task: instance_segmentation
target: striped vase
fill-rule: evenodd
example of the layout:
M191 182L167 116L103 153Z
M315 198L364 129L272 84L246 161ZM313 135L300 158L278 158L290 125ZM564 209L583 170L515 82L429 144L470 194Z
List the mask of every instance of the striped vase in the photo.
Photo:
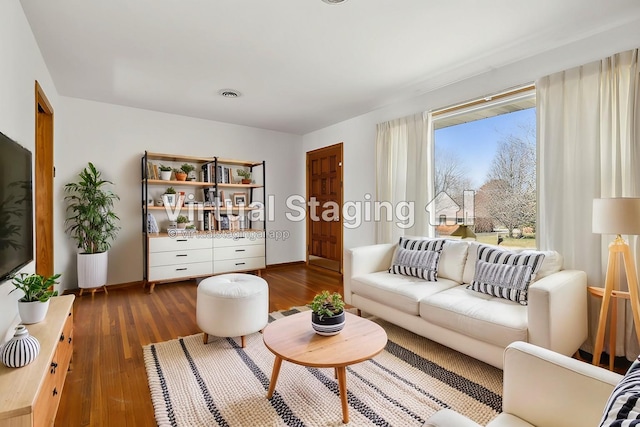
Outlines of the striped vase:
M2 356L2 363L8 367L16 368L25 366L34 360L37 356L40 350L40 346L39 342L35 337L31 336L24 325L20 325L16 327L16 331L13 338L6 343L2 348L1 354Z

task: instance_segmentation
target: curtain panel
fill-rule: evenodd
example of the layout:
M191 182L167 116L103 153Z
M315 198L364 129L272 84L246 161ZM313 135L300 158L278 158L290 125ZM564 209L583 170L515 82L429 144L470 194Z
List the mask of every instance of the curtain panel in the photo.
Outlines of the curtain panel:
M564 268L587 271L589 286L604 287L609 244L615 236L592 234L592 202L594 198L619 197L640 197L640 153L638 131L640 123L638 49L617 54L608 58L544 77L536 82L538 119L538 222L537 239L540 248L556 250L564 256ZM640 352L633 326L631 311L627 301L618 301L619 316L616 354L634 360ZM590 296L589 311L589 339L582 348L592 353L601 299ZM637 267L640 253L638 236L627 236Z
M433 134L430 113L421 113L377 124L376 149L376 202L385 205L385 209L380 209L382 215L376 222L376 243L396 242L403 235L433 236L434 230L430 225L426 207L429 201L433 199Z

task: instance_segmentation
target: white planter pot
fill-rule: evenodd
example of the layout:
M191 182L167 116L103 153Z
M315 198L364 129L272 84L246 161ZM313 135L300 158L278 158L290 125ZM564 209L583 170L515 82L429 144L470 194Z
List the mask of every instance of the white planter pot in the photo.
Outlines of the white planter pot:
M79 253L77 257L78 286L83 289L101 287L107 284L108 256L108 252L103 252L94 254Z
M160 176L161 180L171 180L172 171L160 171Z
M24 302L18 301L18 310L21 320L22 324L32 324L40 322L45 318L48 310L49 304L49 300L43 303L38 301L34 302Z

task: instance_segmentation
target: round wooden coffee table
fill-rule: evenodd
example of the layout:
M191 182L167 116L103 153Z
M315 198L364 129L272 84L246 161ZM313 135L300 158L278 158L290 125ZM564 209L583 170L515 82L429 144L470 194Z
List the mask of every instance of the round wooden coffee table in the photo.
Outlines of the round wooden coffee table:
M346 366L358 363L374 357L385 348L387 341L387 335L383 328L373 322L350 313L346 313L346 321L344 329L338 334L333 336L321 336L315 333L311 325L311 311L307 311L276 320L267 326L263 332L263 339L266 346L275 356L271 379L267 396L269 400L273 395L281 366L283 360L305 366L323 368L334 368L339 387L344 424L349 422L346 380Z

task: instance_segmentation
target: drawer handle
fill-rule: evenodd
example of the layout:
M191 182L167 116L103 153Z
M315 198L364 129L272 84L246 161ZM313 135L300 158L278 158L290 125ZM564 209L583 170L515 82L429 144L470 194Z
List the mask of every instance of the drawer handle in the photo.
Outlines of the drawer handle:
M186 242L189 240L185 239L178 239L175 241L180 242Z
M72 314L70 311L68 314L68 316L69 318Z
M65 333L61 334L59 341L61 342L64 341L65 337L64 338L64 334Z
M53 392L53 396L56 396L58 393L57 388L54 387Z
M71 344L72 340L72 339L70 336L68 339L68 343Z
M186 257L189 255L187 254L176 254L176 257Z
M186 268L177 268L176 271L185 271L188 269Z
M243 236L236 236L238 237L234 237L233 240L235 241L246 238Z
M51 374L55 374L56 370L56 369L58 365L56 362L52 362L51 364L51 368L50 372Z
M245 265L245 262L240 262L242 263L237 263L234 265L238 266L241 265Z
M247 250L241 249L236 249L235 252L243 252Z

